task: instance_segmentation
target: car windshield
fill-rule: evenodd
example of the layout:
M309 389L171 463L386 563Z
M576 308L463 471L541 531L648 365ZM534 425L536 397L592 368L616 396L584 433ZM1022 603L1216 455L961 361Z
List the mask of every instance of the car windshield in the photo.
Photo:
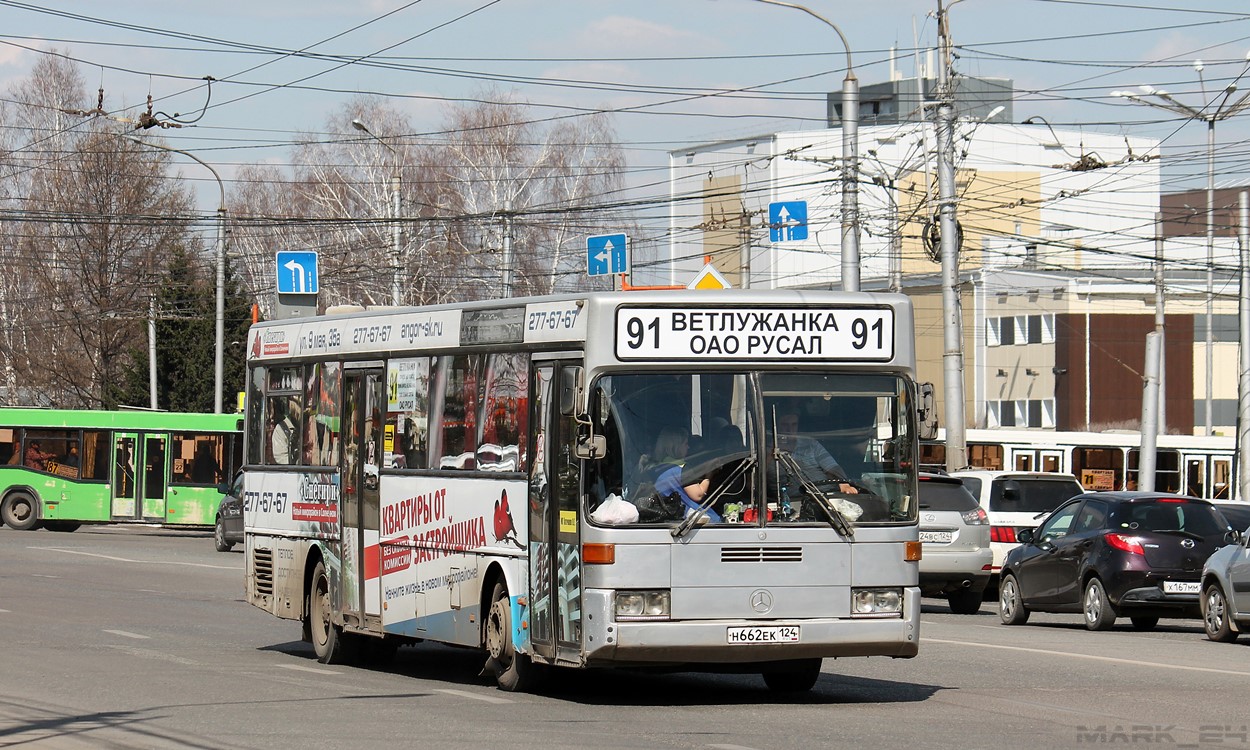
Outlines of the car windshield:
M1205 503L1197 502L1162 500L1150 500L1122 504L1112 514L1111 523L1112 527L1139 532L1186 532L1203 536L1223 534L1229 527L1224 517L1213 507Z
M1243 532L1250 528L1250 504L1238 506L1221 505L1216 508L1229 523L1232 528Z
M919 506L921 510L945 511L954 511L963 512L975 509L978 505L977 501L962 483L957 481L930 480L922 479L919 483Z
M699 524L830 524L832 512L855 524L909 523L917 517L909 468L915 466L912 406L906 379L891 375L856 374L743 372L615 374L597 380L591 402L595 431L606 436L607 456L589 463L587 496L590 521L607 524L659 524L671 526L693 513L704 515Z
M989 510L1000 512L1045 513L1053 510L1069 499L1084 492L1079 484L1073 480L1042 478L1021 477L1017 478L998 478L992 483Z

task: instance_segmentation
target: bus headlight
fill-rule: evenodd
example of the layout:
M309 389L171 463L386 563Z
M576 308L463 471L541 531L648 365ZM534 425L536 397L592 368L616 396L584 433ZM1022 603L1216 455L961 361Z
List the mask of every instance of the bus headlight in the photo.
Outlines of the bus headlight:
M851 592L852 598L852 614L860 616L889 615L901 615L903 598L901 589L895 588L853 588Z
M667 589L653 591L620 591L615 594L615 615L617 620L660 620L669 619L670 613L670 593Z

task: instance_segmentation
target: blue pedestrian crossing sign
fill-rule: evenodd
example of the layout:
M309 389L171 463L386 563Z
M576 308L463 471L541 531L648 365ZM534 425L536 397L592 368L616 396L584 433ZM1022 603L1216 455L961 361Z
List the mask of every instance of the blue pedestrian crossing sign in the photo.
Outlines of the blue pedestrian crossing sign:
M607 235L591 236L587 238L587 271L589 276L596 276L627 273L629 269L627 246L627 236L623 233Z
M770 242L776 242L799 241L808 239L807 201L781 201L769 203L769 214Z
M318 269L317 265L318 255L315 251L278 251L276 255L277 289L278 294L318 294Z

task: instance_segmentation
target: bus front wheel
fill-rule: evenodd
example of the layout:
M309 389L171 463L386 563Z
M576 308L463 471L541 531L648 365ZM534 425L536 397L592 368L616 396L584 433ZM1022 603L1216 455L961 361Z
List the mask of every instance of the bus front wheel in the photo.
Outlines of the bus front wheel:
M513 629L511 601L505 583L501 580L494 585L486 621L485 643L489 656L488 668L493 668L498 686L502 690L513 692L526 690L534 683L535 668L528 656L516 651L512 636Z
M28 493L20 491L12 493L6 497L0 507L0 519L6 525L16 530L33 530L38 524L38 515L36 511L36 500Z
M328 576L323 562L319 561L314 569L311 583L306 627L309 633L318 661L325 664L343 664L349 662L351 658L350 647L352 639L333 623L333 609Z

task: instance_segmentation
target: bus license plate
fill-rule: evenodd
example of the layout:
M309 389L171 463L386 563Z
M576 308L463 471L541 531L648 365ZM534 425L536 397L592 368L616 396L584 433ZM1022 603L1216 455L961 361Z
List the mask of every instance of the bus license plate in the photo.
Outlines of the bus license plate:
M750 644L796 642L800 642L800 626L773 626L771 627L732 627L727 629L727 643L732 644Z
M1200 594L1200 582L1164 581L1163 586L1164 593L1175 594Z

